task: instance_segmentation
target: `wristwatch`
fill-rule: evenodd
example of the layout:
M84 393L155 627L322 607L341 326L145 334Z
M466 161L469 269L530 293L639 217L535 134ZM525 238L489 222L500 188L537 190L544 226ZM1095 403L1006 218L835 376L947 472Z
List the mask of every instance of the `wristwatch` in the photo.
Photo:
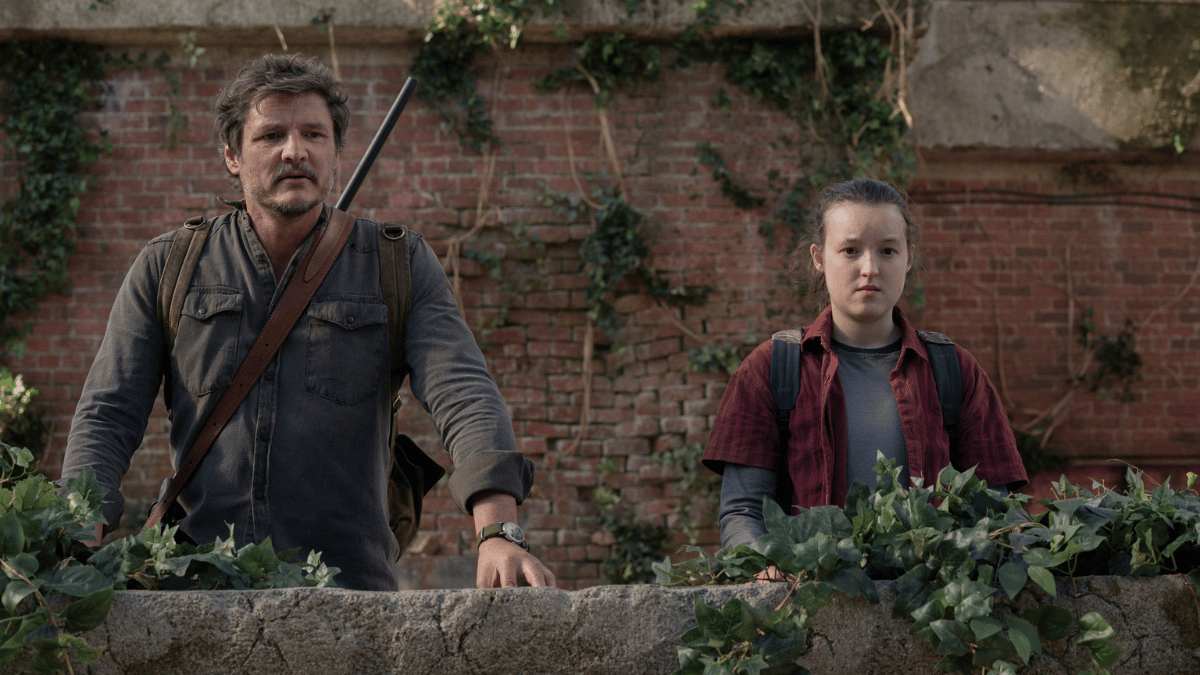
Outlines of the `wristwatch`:
M486 526L478 533L477 544L481 544L484 540L494 537L501 537L523 548L524 550L529 551L530 547L524 536L522 529L515 523L509 522L500 522Z

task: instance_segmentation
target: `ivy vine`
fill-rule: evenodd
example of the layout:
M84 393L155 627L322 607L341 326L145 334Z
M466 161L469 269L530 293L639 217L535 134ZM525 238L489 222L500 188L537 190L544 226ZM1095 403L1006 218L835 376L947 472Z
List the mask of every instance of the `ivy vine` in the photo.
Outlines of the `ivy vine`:
M102 654L77 635L98 627L108 616L116 589L255 589L334 585L333 579L339 570L322 564L319 553L312 553L303 564L286 561L298 551L275 552L269 540L235 549L232 530L229 538L197 546L174 542L175 529L157 525L149 531L95 548L84 543L94 537L94 529L84 523L102 522L101 500L105 490L97 483L90 469L68 483L69 497L56 495L56 485L37 472L32 452L0 442L0 583L4 583L0 605L0 668L16 660L21 652L33 651L26 666L32 673L52 673L70 669L71 656L86 665L96 662Z
M758 100L774 105L795 123L794 131L780 134L776 144L794 152L793 177L785 188L773 185L783 177L778 171L771 174L771 200L739 185L727 168L718 150L707 144L699 145L700 163L711 167L724 195L743 209L757 208L769 202L776 204L772 218L763 221L759 231L769 240L779 224L785 225L794 240L799 237L807 215L805 207L813 194L825 186L864 174L903 186L915 169L915 155L903 138L909 126L896 109L897 83L889 74L898 58L882 35L854 30L843 30L821 35L819 54L814 43L750 38L712 39L694 25L675 42L680 56L674 67L681 68L696 62L723 65L726 80Z
M490 50L515 49L527 22L536 16L548 17L565 13L565 4L560 0L509 0L481 2L465 0L438 3L437 13L429 27L413 66L412 75L422 83L421 94L426 103L443 117L446 127L455 130L463 145L481 152L486 145L498 143L500 139L495 135L485 98L477 92L476 59Z
M67 262L74 249L75 219L80 206L79 195L86 189L88 168L109 148L106 135L100 131L97 141L81 119L83 114L98 107L95 94L101 87L104 69L99 47L58 39L8 41L0 43L0 80L4 87L0 102L1 130L5 137L5 160L17 165L18 194L0 206L0 351L8 351L32 329L32 321L21 321L35 310L42 296L64 290L68 285Z
M1112 641L1116 634L1102 615L1092 612L1078 616L1047 601L1059 593L1059 582L1086 575L1154 576L1163 573L1189 573L1195 591L1200 575L1200 500L1193 490L1194 473L1183 488L1147 487L1142 473L1128 469L1124 493L1095 485L1092 491L1072 484L1064 478L1054 484L1055 498L1037 502L1047 510L1031 517L1023 507L1027 495L1000 496L972 472L945 468L932 486L902 486L894 462L882 459L876 468L880 486L875 492L858 482L850 490L844 510L835 506L815 507L790 518L770 499L764 504L768 534L751 543L710 554L696 547L686 547L694 559L672 564L670 558L655 566L659 582L669 584L746 583L770 567L791 578L788 599L776 608L753 608L735 599L719 610L696 600L697 627L684 635L677 675L757 672L804 673L795 661L804 648L803 634L814 615L838 593L879 603L874 580L894 580L896 595L893 616L911 622L911 634L928 642L941 659L937 670L1012 674L1042 651L1043 642L1069 640L1088 655L1093 675L1107 673L1123 651Z

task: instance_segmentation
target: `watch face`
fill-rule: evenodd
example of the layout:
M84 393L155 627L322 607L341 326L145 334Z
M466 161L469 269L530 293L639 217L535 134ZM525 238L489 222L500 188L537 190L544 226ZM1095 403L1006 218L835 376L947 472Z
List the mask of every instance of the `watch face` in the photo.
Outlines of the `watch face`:
M522 530L516 523L506 522L501 524L504 536L515 543L520 543L524 541L524 535Z

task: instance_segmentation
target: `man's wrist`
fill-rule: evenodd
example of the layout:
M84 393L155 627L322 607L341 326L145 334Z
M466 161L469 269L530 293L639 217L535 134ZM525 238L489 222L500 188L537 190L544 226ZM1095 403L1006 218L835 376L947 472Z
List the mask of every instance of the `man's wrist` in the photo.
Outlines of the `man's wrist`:
M502 538L521 547L526 551L529 551L529 545L524 536L523 530L515 522L498 522L486 526L479 530L477 534L477 547L487 540L494 538Z

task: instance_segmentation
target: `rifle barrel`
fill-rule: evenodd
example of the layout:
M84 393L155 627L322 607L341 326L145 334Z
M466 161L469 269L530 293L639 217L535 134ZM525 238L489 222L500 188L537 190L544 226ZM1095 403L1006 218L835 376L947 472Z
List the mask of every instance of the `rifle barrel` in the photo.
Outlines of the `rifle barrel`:
M404 109L410 96L419 82L410 76L406 81L354 172L342 192L335 206L339 210L346 211L349 207L379 153Z

